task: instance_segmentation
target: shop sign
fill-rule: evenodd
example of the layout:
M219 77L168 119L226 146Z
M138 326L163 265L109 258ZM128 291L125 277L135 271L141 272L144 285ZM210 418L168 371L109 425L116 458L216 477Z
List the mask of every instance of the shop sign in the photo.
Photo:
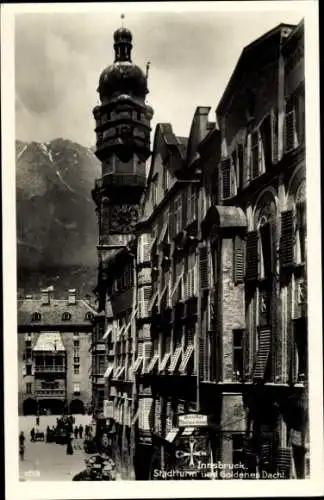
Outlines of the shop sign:
M187 414L179 415L178 418L178 426L181 427L201 427L208 426L208 416L203 414L189 413L191 414Z

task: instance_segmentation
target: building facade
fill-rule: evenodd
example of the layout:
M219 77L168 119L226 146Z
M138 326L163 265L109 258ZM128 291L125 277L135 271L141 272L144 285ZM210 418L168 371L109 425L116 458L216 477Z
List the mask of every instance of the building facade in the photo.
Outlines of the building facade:
M92 399L91 374L91 345L93 316L97 314L88 303L78 298L75 290L69 290L68 297L64 299L55 298L52 288L41 291L40 297L27 296L23 299L18 299L18 355L19 413L24 415L42 413L62 414L62 412L83 413L90 407Z
M99 293L102 309L107 309L104 339L110 356L106 372L105 414L116 443L117 460L126 478L154 479L154 471L193 470L199 462L202 472L212 463L243 464L250 478L277 473L282 477L308 477L308 459L306 205L304 62L304 22L297 26L279 25L244 49L216 110L216 122L209 121L210 107L197 107L188 138L177 137L169 124L157 124L148 178L142 177L142 191L138 192L136 218L123 216L119 228L126 224L128 238L117 236L121 246L109 244L99 248ZM124 189L132 180L123 157L118 166ZM117 140L119 147L131 152L134 139ZM106 191L110 205L118 191L118 203L123 203L122 189L115 189L113 196ZM107 173L99 183L103 186L115 174ZM109 242L109 229L100 235ZM118 123L131 120L120 114Z

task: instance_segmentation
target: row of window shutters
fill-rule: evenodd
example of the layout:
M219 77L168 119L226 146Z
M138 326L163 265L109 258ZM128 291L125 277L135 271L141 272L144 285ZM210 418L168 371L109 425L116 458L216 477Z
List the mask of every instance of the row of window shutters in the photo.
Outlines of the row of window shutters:
M234 238L233 259L233 282L257 280L260 278L260 244L263 252L264 269L263 273L270 275L276 273L277 255L276 248L277 244L276 239L277 223L269 221L258 231L251 231L246 234L245 238L238 236ZM161 301L162 296L165 292L170 305L173 299L181 299L185 300L198 294L198 278L195 265L185 273L178 276L173 287L166 285L160 293L156 292L152 295L151 287L145 286L138 289L139 317L149 317L152 305L155 301ZM295 248L296 230L296 217L292 209L281 213L281 232L279 244L279 262L282 269L298 264ZM212 267L210 251L208 246L199 247L199 285L201 290L208 289L212 286L211 280L212 272ZM305 217L306 211L305 204L301 203L297 208L301 243L303 248L306 235L306 228ZM305 257L302 249L299 259L303 261Z
M166 352L161 359L158 353L153 351L152 342L139 343L137 358L129 368L127 374L125 366L108 367L105 374L105 378L116 380L120 379L133 380L134 375L157 374L172 374L176 373L183 374L196 374L193 369L195 350L194 344L189 344L185 349L181 346L177 345L172 352ZM251 379L258 380L264 379L272 345L272 336L271 327L265 326L259 328L259 341L258 350L255 356ZM211 360L206 355L206 350L202 338L199 344L199 372L200 378L204 379L204 375Z

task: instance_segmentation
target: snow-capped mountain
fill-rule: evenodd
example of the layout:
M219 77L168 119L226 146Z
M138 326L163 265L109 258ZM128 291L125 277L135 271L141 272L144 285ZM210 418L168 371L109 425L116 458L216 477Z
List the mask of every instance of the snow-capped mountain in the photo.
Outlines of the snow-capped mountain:
M17 207L17 238L19 286L25 287L26 272L35 275L55 269L55 276L62 274L60 270L65 268L82 269L93 269L95 285L97 262L96 246L98 231L94 204L91 198L91 190L94 185L94 181L100 174L100 165L92 150L67 140L56 139L48 143L26 143L16 140L16 185ZM70 282L69 286L78 287L77 283Z

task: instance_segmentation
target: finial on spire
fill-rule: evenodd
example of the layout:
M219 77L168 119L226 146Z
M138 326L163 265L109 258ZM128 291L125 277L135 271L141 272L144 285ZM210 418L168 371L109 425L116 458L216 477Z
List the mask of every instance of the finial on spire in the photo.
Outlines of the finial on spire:
M150 64L151 64L149 60L146 65L146 78L148 79Z
M122 13L120 17L121 17L121 22L123 28L124 26L124 24L125 14Z

